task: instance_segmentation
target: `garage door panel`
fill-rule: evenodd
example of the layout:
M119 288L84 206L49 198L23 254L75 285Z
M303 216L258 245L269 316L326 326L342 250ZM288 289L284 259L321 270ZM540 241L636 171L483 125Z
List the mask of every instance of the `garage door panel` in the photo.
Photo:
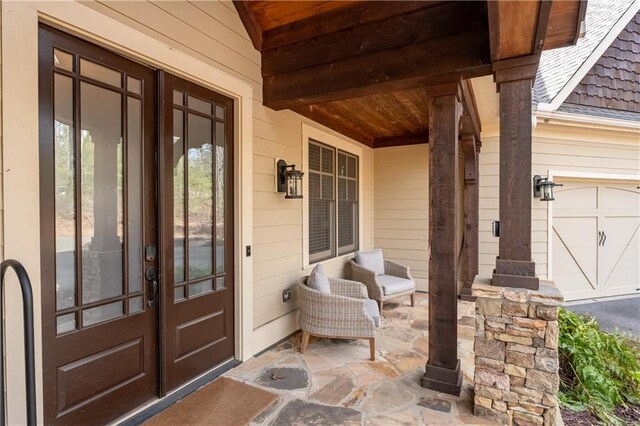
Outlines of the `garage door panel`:
M555 218L553 230L553 253L554 279L560 287L566 298L576 298L593 297L599 295L597 269L597 244L593 236L597 234L598 217L569 217L567 218Z
M637 182L582 182L563 182L564 186L558 189L553 206L552 242L553 248L553 277L567 300L574 300L595 297L633 294L640 286L640 193ZM604 232L606 239L600 237L600 231Z
M603 272L604 276L604 284L607 295L616 295L635 292L640 286L640 269L638 265L640 257L640 225L637 224L637 218L608 218L607 222L608 227L603 260L604 268ZM628 235L629 230L633 230L632 234ZM611 240L608 235L613 232Z
M608 213L611 210L625 210L630 211L630 215L640 216L640 192L633 183L628 185L614 186L605 186L603 190L603 206Z
M571 184L571 186L568 185L554 189L556 194L554 204L554 211L567 210L567 209L574 210L578 209L582 210L589 209L598 209L598 191L599 189L597 185L579 184Z

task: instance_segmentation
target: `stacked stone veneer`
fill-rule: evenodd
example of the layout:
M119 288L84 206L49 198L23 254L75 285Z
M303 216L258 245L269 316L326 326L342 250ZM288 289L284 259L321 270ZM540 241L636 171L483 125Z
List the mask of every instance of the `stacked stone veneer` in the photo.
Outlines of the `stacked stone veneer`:
M557 393L559 385L558 363L558 306L564 301L554 282L540 281L540 290L531 290L490 286L490 280L476 279L471 291L476 298L475 377L474 413L505 424L526 425L554 425L557 408Z

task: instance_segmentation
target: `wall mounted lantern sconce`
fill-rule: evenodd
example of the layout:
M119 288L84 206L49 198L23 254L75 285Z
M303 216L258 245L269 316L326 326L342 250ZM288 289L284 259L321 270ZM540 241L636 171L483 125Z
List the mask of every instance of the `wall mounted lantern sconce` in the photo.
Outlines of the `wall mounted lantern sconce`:
M295 164L287 164L285 160L279 159L276 164L277 192L280 193L285 193L285 199L299 199L303 198L302 193L302 178L304 173L295 169Z
M544 178L539 175L533 176L533 181L534 197L539 198L543 201L554 201L553 191L554 186L564 186L561 184L556 183L546 178Z

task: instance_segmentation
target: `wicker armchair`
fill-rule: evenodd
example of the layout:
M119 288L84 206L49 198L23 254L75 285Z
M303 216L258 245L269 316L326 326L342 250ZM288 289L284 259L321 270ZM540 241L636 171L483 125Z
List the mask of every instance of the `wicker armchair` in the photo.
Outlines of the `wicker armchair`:
M415 306L415 281L410 289L396 292L385 291L386 285L390 277L395 277L414 282L408 267L388 260L384 260L385 275L378 275L374 272L357 264L354 259L351 261L352 273L352 279L356 281L361 282L367 287L369 297L377 301L380 312L382 312L384 301L394 298L409 295L411 302L411 307Z
M329 278L331 293L327 294L313 289L306 285L307 276L299 279L298 287L301 303L299 319L299 325L303 332L301 347L301 353L305 353L310 336L329 338L354 339L365 339L369 340L371 360L375 360L375 341L376 329L380 319L375 302L368 299L365 286L358 282L341 279ZM377 314L377 323L374 315Z

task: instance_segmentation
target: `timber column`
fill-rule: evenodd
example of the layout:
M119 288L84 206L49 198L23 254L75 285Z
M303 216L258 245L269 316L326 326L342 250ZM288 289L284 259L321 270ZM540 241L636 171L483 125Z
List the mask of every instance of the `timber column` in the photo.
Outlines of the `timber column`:
M460 361L457 357L457 255L456 226L458 213L456 204L459 142L458 143L459 124L462 111L459 82L428 88L429 98L429 145L430 149L429 168L429 194L430 242L431 252L429 262L429 355L422 383L423 387L459 396L461 387Z
M493 275L492 284L498 286L538 289L539 281L535 273L535 264L532 260L531 251L531 219L532 185L531 165L532 159L532 87L537 68L537 61L533 64L513 66L511 60L494 63L495 77L500 95L500 177L499 182L500 196L499 217L500 221L499 240L499 255Z
M476 301L472 294L471 288L479 269L479 176L478 169L479 165L478 161L480 141L476 140L475 136L471 134L463 134L461 138L461 146L464 158L464 204L463 208L464 214L464 228L463 251L461 257L463 272L463 286L461 290L460 299L468 301Z

